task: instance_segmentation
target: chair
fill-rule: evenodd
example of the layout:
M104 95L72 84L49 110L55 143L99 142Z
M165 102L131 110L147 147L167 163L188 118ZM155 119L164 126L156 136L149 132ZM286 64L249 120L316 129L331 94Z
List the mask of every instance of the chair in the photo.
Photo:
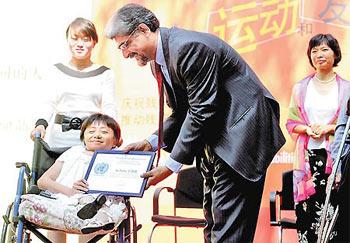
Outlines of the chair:
M278 243L282 243L282 237L283 229L296 229L296 220L289 218L282 218L283 211L294 211L293 185L293 171L289 170L284 172L282 176L282 190L280 191L270 192L270 226L279 226L279 234ZM276 208L278 213L276 220ZM279 199L278 201L276 200L277 196Z
M37 236L41 241L50 243L51 241L40 232L37 228L43 228L28 221L18 213L19 207L21 200L21 196L27 193L31 193L38 194L40 191L36 185L38 179L55 161L67 148L51 148L38 136L36 136L34 144L33 160L31 170L27 163L21 162L16 162L16 167L19 168L19 175L17 185L16 196L14 202L9 205L6 213L3 217L4 221L1 237L1 243L9 242L26 243L31 241L31 233ZM112 243L116 242L121 243L137 243L137 236L136 232L143 226L136 224L136 212L134 207L130 203L129 198L125 198L125 203L128 209L129 216L118 226L118 232L113 232L109 234L109 242ZM97 235L88 242L97 242L106 235Z
M153 214L151 219L154 225L148 239L148 243L151 243L152 236L154 231L156 227L161 226L173 226L175 235L175 243L177 242L177 227L188 227L203 228L206 224L206 220L203 218L192 218L179 216L175 213L177 208L203 208L203 180L201 176L195 167L190 167L179 171L177 178L176 186L174 189L169 187L165 187L157 188L154 193L153 202ZM174 198L174 215L159 215L159 198L160 194L163 190L172 193Z

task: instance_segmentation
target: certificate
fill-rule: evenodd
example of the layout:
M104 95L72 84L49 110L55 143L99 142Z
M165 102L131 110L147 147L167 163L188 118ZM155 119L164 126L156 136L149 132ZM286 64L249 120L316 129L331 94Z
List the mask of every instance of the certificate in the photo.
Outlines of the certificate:
M145 189L146 179L140 177L141 174L150 170L152 164L155 156L155 152L149 152L131 151L127 153L122 151L110 150L97 150L94 154L90 162L85 178L89 185L89 189L88 193L100 193L112 195L136 197L142 197Z

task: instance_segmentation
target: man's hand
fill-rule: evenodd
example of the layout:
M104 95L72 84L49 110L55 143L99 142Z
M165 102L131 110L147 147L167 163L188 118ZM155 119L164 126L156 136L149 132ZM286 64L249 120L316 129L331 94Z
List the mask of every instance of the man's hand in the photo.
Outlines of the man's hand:
M158 166L147 172L142 174L141 176L142 178L146 178L148 179L146 187L147 190L151 185L155 185L162 181L173 173L168 167L164 166Z
M341 173L339 172L337 172L334 179L332 186L332 189L339 189L340 184L341 180ZM327 182L327 184L331 183L331 176L329 176Z
M128 145L122 149L124 152L135 151L152 151L152 147L150 143L146 140L143 140L139 142L132 143Z
M342 177L341 173L339 172L337 172L335 177L334 186L333 188L338 189L339 189L340 184Z

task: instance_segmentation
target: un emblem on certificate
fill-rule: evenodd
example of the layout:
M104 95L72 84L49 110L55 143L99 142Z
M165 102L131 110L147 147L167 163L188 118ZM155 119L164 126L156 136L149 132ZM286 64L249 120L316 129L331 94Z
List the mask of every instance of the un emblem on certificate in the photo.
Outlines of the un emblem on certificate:
M106 163L100 163L96 164L96 165L94 169L95 174L102 175L108 171L109 167L110 166Z

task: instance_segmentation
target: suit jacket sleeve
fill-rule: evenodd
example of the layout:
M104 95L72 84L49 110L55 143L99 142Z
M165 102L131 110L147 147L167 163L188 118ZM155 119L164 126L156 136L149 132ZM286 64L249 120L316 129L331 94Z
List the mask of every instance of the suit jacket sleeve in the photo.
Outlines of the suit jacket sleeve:
M186 89L187 97L182 97L188 101L188 109L184 119L172 150L170 156L174 160L184 164L192 164L195 155L201 147L203 143L203 136L211 119L213 118L217 108L218 82L218 75L219 61L215 52L204 45L200 43L192 43L194 42L172 49L171 67L176 75L176 79L183 83ZM171 126L167 126L167 120L165 123L165 129L171 129ZM177 124L173 119L172 124ZM169 118L174 119L175 116Z
M347 100L349 99L349 95L347 95L346 99L344 99L342 105L341 103L341 108L340 113L338 117L333 143L331 145L331 153L333 161L335 162L336 158L337 158L340 146L344 133L346 124L349 117L348 117L346 113L347 107ZM348 136L345 143L343 152L342 156L350 152L350 141L349 136ZM338 172L340 172L341 168L341 161L338 167Z

